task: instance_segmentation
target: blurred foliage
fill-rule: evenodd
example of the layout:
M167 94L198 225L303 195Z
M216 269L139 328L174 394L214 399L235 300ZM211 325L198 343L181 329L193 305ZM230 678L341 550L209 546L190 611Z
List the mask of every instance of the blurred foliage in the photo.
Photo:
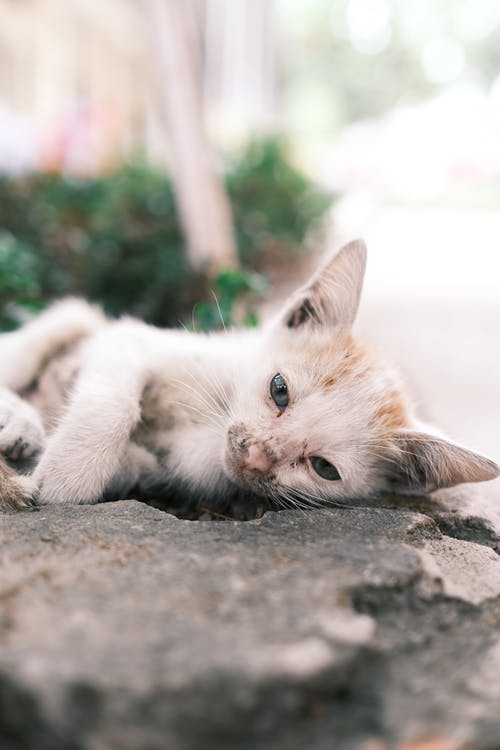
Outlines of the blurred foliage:
M223 271L213 280L211 292L212 299L200 301L193 310L191 325L193 330L210 330L235 324L253 327L257 325L258 321L257 314L245 303L249 300L261 298L267 287L266 277L260 274L243 269L228 269Z
M331 196L321 192L301 173L287 161L279 141L269 139L251 142L240 160L235 162L226 179L227 190L232 203L237 243L242 263L255 266L270 253L300 253L307 233L324 214L331 204Z
M20 310L38 309L40 303L39 268L37 258L31 247L16 239L13 235L0 230L0 328L9 328L14 326L21 316Z
M238 309L239 301L261 295L265 284L254 271L266 262L272 263L272 252L298 253L309 230L328 208L332 199L320 192L287 162L283 149L275 140L252 144L229 168L226 181L232 204L237 242L241 256L242 270L226 272L212 280L190 268L175 204L173 186L168 176L143 165L130 165L97 179L76 179L58 174L39 173L18 177L0 176L0 328L10 328L23 317L24 311L40 309L50 300L67 295L82 295L103 305L108 313L116 315L126 312L159 325L176 325L182 320L203 329L221 326L221 315L226 325L236 321L251 323L253 319Z

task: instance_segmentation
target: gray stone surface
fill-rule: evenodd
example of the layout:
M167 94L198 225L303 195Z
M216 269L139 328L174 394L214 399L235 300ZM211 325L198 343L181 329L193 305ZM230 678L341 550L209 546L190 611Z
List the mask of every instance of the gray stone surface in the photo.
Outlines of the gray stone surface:
M6 750L189 750L211 748L219 750L304 750L382 750L394 747L431 750L450 750L461 747L489 750L500 747L500 560L490 535L459 538L443 535L421 500L421 512L416 512L409 501L394 508L352 507L320 511L268 513L255 521L186 521L133 501L88 507L49 507L0 516L0 749Z

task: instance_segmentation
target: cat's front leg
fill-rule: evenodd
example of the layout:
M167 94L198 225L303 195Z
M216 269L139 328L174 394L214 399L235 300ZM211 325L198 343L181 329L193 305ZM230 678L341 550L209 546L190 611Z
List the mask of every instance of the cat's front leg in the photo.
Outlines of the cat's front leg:
M82 373L61 424L51 437L33 476L38 489L37 501L41 504L68 503L95 503L101 499L107 487L122 469L131 432L139 421L141 413L142 378L137 370L128 371L122 364L122 370L108 367L97 374L88 370Z

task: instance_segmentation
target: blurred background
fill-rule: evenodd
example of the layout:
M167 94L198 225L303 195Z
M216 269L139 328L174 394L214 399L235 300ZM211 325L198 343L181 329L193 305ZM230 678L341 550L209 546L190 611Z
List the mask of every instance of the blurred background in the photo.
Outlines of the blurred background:
M401 364L425 412L458 439L500 458L500 301L500 3L496 0L96 0L0 0L0 327L7 331L55 297L77 293L102 302L112 315L127 311L158 324L185 324L204 329L220 326L220 315L210 290L214 288L225 322L256 323L270 283L280 283L284 292L313 265L312 255L360 235L367 239L371 255L359 325L365 334Z

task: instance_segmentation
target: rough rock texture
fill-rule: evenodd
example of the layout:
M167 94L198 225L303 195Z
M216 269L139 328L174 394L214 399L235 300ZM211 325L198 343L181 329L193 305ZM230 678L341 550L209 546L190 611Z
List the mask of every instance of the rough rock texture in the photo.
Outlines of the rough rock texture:
M49 507L0 516L0 749L5 750L206 750L303 750L308 747L320 750L452 750L458 747L491 750L500 747L500 560L492 533L445 536L427 513L400 508L351 507L309 512L268 513L255 521L188 522L131 500L90 507Z

